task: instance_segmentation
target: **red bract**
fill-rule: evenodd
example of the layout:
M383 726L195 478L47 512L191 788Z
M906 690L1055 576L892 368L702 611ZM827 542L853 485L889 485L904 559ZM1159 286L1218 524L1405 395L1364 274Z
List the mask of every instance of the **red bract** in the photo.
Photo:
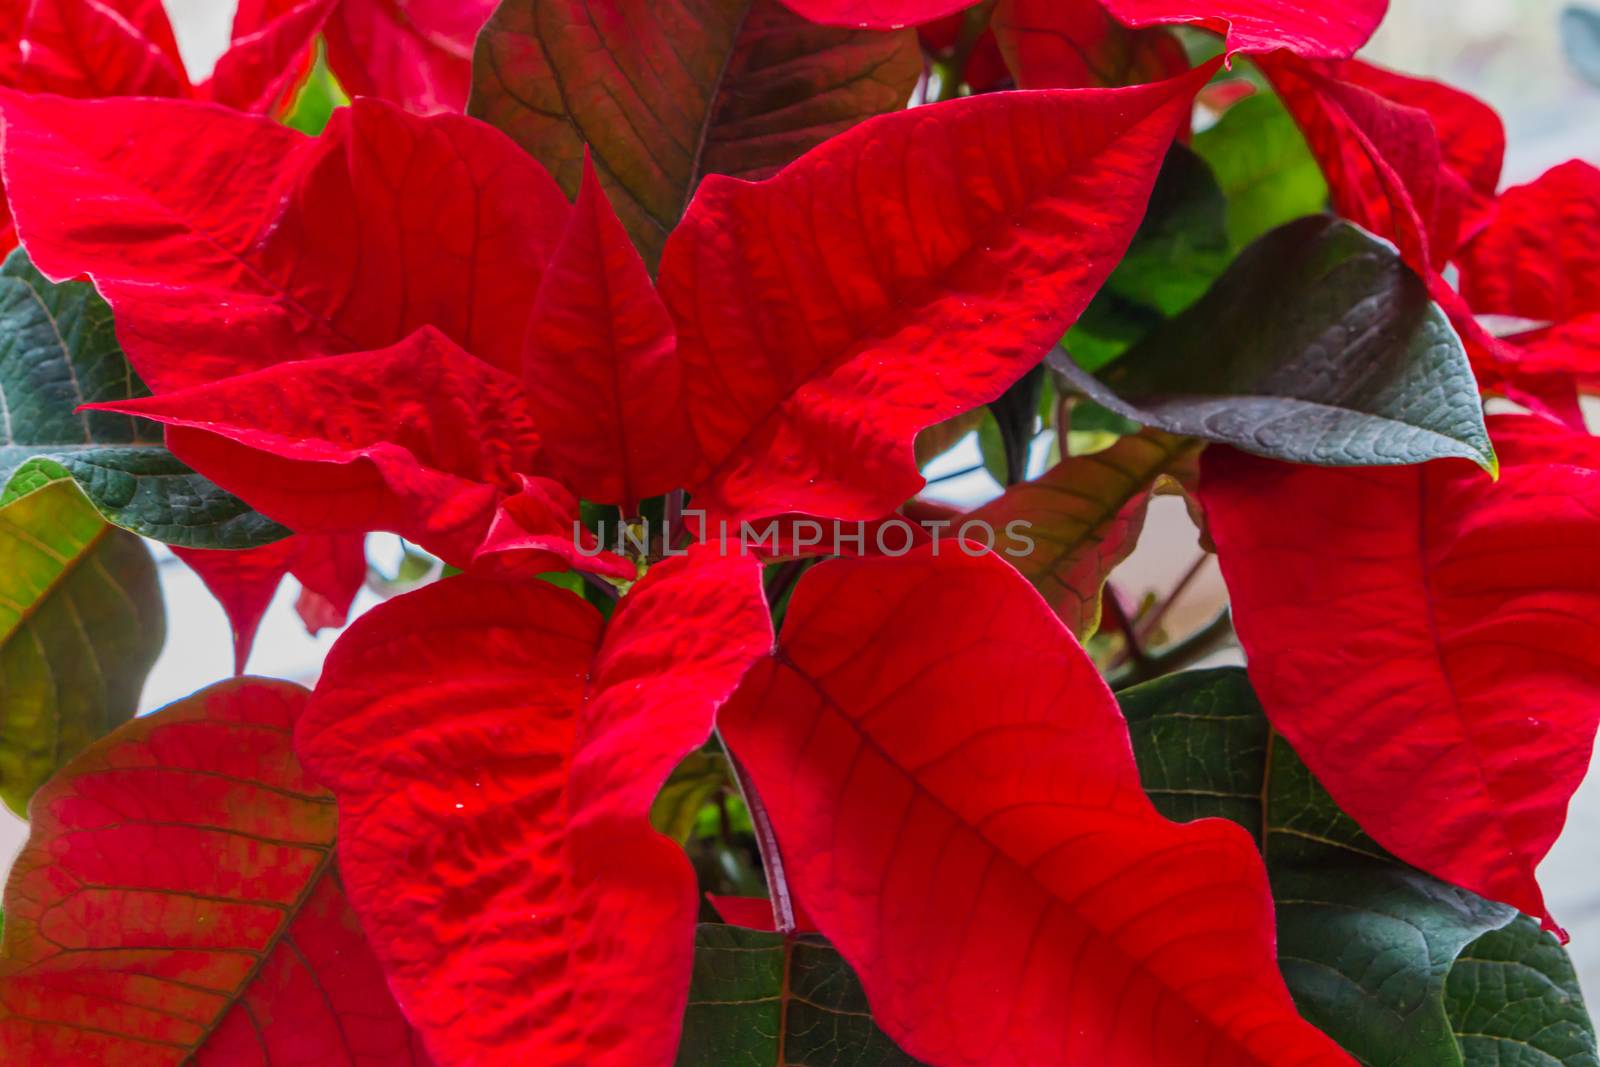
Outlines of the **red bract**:
M995 36L1020 89L1118 86L1159 80L1182 73L1190 66L1182 44L1164 30L1131 31L1116 22L1097 0L1001 0L992 15Z
M519 381L462 351L430 327L392 348L279 365L209 384L101 407L157 420L168 426L167 446L190 466L241 495L269 516L302 533L353 534L374 530L392 531L463 567L473 558L502 502L526 489L565 501L552 531L565 534L566 561L574 559L572 524L577 515L577 499L543 476L539 442Z
M1136 228L1160 163L1214 64L1179 78L1139 88L981 96L881 117L836 137L764 183L748 184L713 176L706 180L662 258L661 294L675 317L688 388L685 398L699 453L693 484L696 505L730 520L794 512L857 520L878 519L921 487L911 440L925 426L994 398L1053 346L1114 267Z
M329 64L350 95L383 97L417 114L463 111L470 87L473 46L477 34L496 6L496 0L340 0L326 30Z
M672 321L654 288L644 263L608 203L592 165L587 165L575 212L551 263L532 314L522 371L534 422L541 430L550 467L586 499L620 505L627 516L636 514L639 500L685 485L694 462L691 432L682 399L685 386Z
M1494 192L1504 152L1504 135L1495 113L1474 98L1438 83L1405 77L1356 61L1324 66L1301 63L1290 57L1271 57L1261 63L1305 134L1328 180L1336 211L1395 242L1414 270L1428 278L1449 259Z
M972 0L781 0L785 5L811 21L827 25L879 29L889 29L929 22L951 15L970 6Z
M1191 0L1101 0L1107 10L1125 24L1135 28L1189 23L1226 35L1228 52L1261 53L1283 48L1308 58L1344 58L1352 55L1371 37L1386 12L1389 0L1218 0L1202 3Z
M1600 225L1600 170L1575 160L1552 169L1532 183L1507 190L1498 202L1492 223L1465 248L1460 259L1462 295L1477 313L1506 315L1531 320L1529 331L1512 339L1516 372L1531 375L1551 374L1576 375L1592 382L1600 373Z
M334 864L335 813L331 797L311 784L293 757L289 734L308 694L290 683L244 680L218 686L123 727L79 756L32 800L32 834L10 875L0 976L0 1042L10 1062L69 1066L89 1063L221 1067L250 1063L312 1063L334 1067L428 1063L400 1013L345 898Z
M76 101L6 94L0 100L6 124L5 163L17 223L37 267L55 279L89 274L116 311L119 339L139 375L158 393L276 363L390 345L429 324L489 364L518 374L525 326L542 273L571 209L547 175L499 132L462 116L413 117L374 100L339 112L322 138L308 138L265 120L194 104L141 100ZM53 210L61 196L74 198L74 212Z
M649 828L650 801L675 764L710 734L713 716L753 659L771 648L771 631L754 561L697 551L660 564L624 598L608 624L577 596L538 582L523 586L453 578L386 604L359 620L337 646L298 734L298 751L340 798L341 870L403 1007L440 1064L639 1065L671 1062L687 994L697 896L693 871L679 847Z
M931 1063L991 1067L1053 1063L1346 1065L1353 1061L1298 1015L1275 969L1272 908L1264 870L1249 836L1227 822L1176 825L1157 815L1140 786L1124 722L1094 667L1032 589L996 556L933 555L922 549L901 559L827 562L805 577L791 601L777 653L754 668L720 718L720 729L749 769L772 818L788 875L819 927L859 972L878 1024L912 1055Z
M1600 646L1600 569L1588 548L1600 537L1600 444L1529 416L1489 421L1502 466L1498 482L1466 463L1448 460L1407 468L1327 469L1281 465L1228 450L1207 450L1202 467L1201 493L1257 691L1270 718L1346 812L1387 849L1424 870L1540 917L1554 929L1533 874L1564 822L1567 802L1586 771L1600 711L1595 652Z
M260 622L284 577L291 574L303 584L297 609L309 631L344 626L351 606L365 581L366 567L363 538L299 535L256 549L243 551L190 549L174 546L172 552L198 574L212 595L223 605L232 629L235 674L244 672Z

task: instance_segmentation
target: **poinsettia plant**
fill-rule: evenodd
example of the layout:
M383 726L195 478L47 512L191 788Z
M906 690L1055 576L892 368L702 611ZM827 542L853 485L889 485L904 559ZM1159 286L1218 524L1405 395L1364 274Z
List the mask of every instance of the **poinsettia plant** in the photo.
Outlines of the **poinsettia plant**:
M1578 403L1600 378L1600 173L1580 162L1502 191L1503 132L1493 110L1461 91L1353 59L1385 14L1381 0L761 0L243 1L214 75L191 79L154 0L11 0L0 35L0 165L8 208L0 312L0 797L32 827L6 885L0 959L0 1053L21 1064L502 1065L1377 1065L1600 1064L1575 974L1536 877L1589 763L1600 708L1600 449ZM1158 493L1182 493L1228 583L1228 609L1192 634L1168 633L1168 601L1135 606L1110 585ZM196 569L229 613L239 674L148 716L133 716L165 629L150 540ZM267 602L292 572L308 627L345 626L375 532L398 535L426 565L340 635L314 688L242 675ZM927 496L926 467L974 433L1000 491L963 509ZM1197 666L1236 641L1247 667Z

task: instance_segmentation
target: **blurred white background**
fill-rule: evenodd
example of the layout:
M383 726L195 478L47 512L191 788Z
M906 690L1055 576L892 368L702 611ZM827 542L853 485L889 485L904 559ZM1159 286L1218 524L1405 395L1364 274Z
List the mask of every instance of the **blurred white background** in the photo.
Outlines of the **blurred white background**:
M1562 0L1391 0L1391 14L1364 56L1394 69L1444 80L1481 96L1505 117L1510 143L1506 172L1508 185L1530 180L1551 165L1576 156L1600 162L1600 92L1575 78L1563 60L1559 32ZM228 626L221 610L188 569L158 548L168 613L169 641L146 686L142 710L151 710L230 675L232 656ZM1575 800L1566 834L1541 871L1551 908L1573 935L1571 948L1592 1003L1600 1006L1600 869L1593 858L1600 839L1600 775L1592 775ZM1117 575L1118 585L1130 596L1168 589L1196 558L1195 532L1178 500L1157 500L1141 547ZM309 638L292 609L297 589L291 580L281 589L263 623L250 666L253 673L313 682L335 634ZM165 0L193 77L203 78L225 46L235 4L230 0ZM1212 562L1169 618L1175 632L1200 624L1223 602L1223 586ZM942 482L935 495L964 503L984 498L998 491L985 474ZM23 840L26 825L0 809L0 871ZM963 469L977 462L976 446L970 443L940 461L934 473ZM394 538L376 537L369 542L375 558L387 568L400 554ZM356 605L358 613L377 601L365 591Z

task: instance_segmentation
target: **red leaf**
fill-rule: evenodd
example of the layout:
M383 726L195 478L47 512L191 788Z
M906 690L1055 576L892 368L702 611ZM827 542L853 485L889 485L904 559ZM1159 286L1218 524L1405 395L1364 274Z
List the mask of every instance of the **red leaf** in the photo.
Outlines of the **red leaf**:
M235 16L232 45L218 60L212 77L196 90L198 96L244 111L260 113L275 112L288 103L295 86L308 74L313 58L312 43L338 0L309 0L291 5L280 0L264 10L261 4L246 0Z
M391 530L460 567L465 565L483 538L502 499L521 491L525 478L538 472L538 441L519 382L461 351L436 330L427 327L392 348L276 365L206 385L95 407L149 418L168 426L167 445L181 460L274 519L301 533L347 534ZM576 500L564 494L571 515L576 516Z
M296 740L302 756L339 797L341 865L351 896L403 1006L440 1064L638 1065L671 1062L687 994L697 902L694 874L681 849L648 826L650 803L675 764L709 735L713 715L753 659L772 646L755 562L701 550L657 565L622 601L608 625L581 598L541 582L521 586L454 577L382 605L359 620L335 648Z
M297 535L253 550L205 550L170 546L174 554L191 568L222 606L232 629L235 675L244 673L259 625L283 578L292 572L304 585L297 607L309 632L314 634L321 629L342 627L365 579L366 565L363 536Z
M592 165L587 165L575 212L548 269L533 312L522 371L534 422L540 427L551 469L584 499L621 505L625 515L634 516L640 500L686 485L695 460L691 432L683 404L684 382L671 319L656 293L645 266L608 201Z
M1091 663L1033 590L1000 559L920 550L903 558L826 562L805 575L791 600L777 653L757 664L719 718L719 728L748 769L771 816L794 888L824 933L860 975L879 1025L916 1058L952 1067L1056 1064L1349 1065L1350 1058L1298 1016L1276 967L1271 898L1264 869L1248 834L1220 820L1177 825L1158 816L1143 792L1118 707Z
M1440 290L1445 288L1433 274L1453 255L1460 241L1479 228L1496 184L1504 152L1504 130L1492 109L1466 94L1439 83L1403 76L1353 60L1320 67L1277 55L1260 62L1301 127L1326 176L1336 211L1396 243L1409 264Z
M825 25L869 29L891 29L935 21L963 10L972 5L972 0L781 0L785 5L810 21Z
M314 1063L321 1067L426 1064L355 921L332 865L336 818L331 798L310 784L291 752L290 731L306 700L305 691L288 683L242 680L213 687L151 716L133 720L87 750L40 790L31 805L32 831L6 886L3 956L0 960L0 1046L20 1064L238 1065L260 1063Z
M496 6L496 0L341 0L325 31L329 65L349 95L382 97L416 114L464 111L469 93L474 39Z
M1116 22L1096 0L1001 0L993 13L993 32L1020 89L1096 87L1112 87L1159 80L1179 75L1190 67L1182 44L1164 30L1131 31Z
M1009 72L992 29L986 29L978 36L966 61L964 79L974 92L986 92L1004 88ZM965 13L958 12L936 21L919 25L917 35L924 49L932 55L947 59L953 57L965 24Z
M1106 9L1124 24L1136 28L1190 23L1226 35L1227 52L1264 53L1283 48L1307 58L1343 58L1353 55L1372 35L1387 12L1388 0L1212 0L1203 4L1190 0L1102 0Z
M552 180L503 135L474 120L450 116L419 119L372 100L339 111L322 138L306 138L269 121L196 104L142 100L73 101L0 92L6 127L4 161L13 210L37 266L54 279L90 274L116 311L119 339L140 376L159 393L283 361L384 347L430 324L474 354L515 375L519 371L525 326L545 264L571 210Z
M1531 416L1490 419L1502 470L1497 483L1467 463L1444 461L1404 468L1317 468L1282 465L1220 448L1204 453L1201 491L1254 683L1268 715L1339 804L1391 852L1438 877L1541 917L1553 930L1534 872L1560 830L1569 798L1586 771L1600 711L1595 655L1600 641L1600 565L1586 548L1600 539L1600 442Z
M120 3L103 0L38 0L29 8L21 30L21 60L14 85L29 92L53 93L73 97L140 96L178 97L188 95L191 90L165 15L158 0L124 0Z
M688 9L651 0L506 0L483 33L471 110L511 135L575 197L588 151L625 225L653 271L666 241L705 174L718 172L752 180L767 177L814 146L872 115L903 108L923 69L914 33L860 33L810 25L774 0L718 0Z
M1462 294L1475 312L1520 317L1548 325L1512 339L1518 371L1527 374L1577 374L1592 380L1600 371L1600 170L1577 160L1550 170L1533 183L1507 190L1499 200L1492 223L1465 248L1459 262Z
M885 515L924 484L913 459L913 437L925 426L995 398L1057 342L1119 260L1142 216L1154 177L1212 64L1174 81L1128 89L996 94L914 109L871 120L825 143L768 181L754 184L709 177L665 249L659 288L676 321L688 387L686 407L697 436L696 505L729 520L795 512L859 521Z

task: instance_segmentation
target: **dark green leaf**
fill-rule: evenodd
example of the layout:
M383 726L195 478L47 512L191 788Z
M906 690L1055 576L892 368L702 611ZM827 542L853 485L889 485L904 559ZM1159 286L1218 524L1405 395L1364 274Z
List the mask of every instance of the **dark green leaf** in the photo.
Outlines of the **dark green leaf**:
M1444 457L1466 458L1494 470L1494 458L1468 357L1452 325L1391 246L1332 216L1311 216L1279 228L1246 249L1197 304L1153 333L1096 376L1055 355L1051 364L1068 382L1105 406L1146 426L1236 446L1278 460L1326 465L1406 465Z
M1586 5L1574 4L1564 10L1561 17L1561 32L1564 48L1570 65L1577 74L1591 85L1600 86L1600 11Z
M1232 668L1175 674L1120 693L1144 784L1157 806L1172 819L1222 817L1235 821L1264 841L1264 853L1278 910L1280 965L1301 1012L1370 1067L1459 1067L1523 1061L1464 1059L1443 995L1448 975L1452 985L1452 1012L1461 1019L1454 990L1470 980L1481 990L1481 978L1452 975L1452 965L1464 948L1513 919L1513 910L1439 881L1392 858L1339 809L1285 742L1270 731L1244 670ZM1544 1019L1569 1018L1574 990L1528 984L1528 999L1517 1014L1501 1013L1511 1040L1532 1044L1543 1040Z
M1227 201L1227 229L1234 249L1241 248L1269 230L1301 216L1325 211L1329 191L1320 169L1295 122L1275 94L1260 92L1231 106L1214 126L1196 135L1193 148L1209 165Z
M823 939L813 936L786 938L781 934L704 923L698 928L693 976L677 1067L914 1067L915 1063L872 1023L864 992L852 970Z
M1155 184L1144 218L1124 258L1063 342L1079 365L1094 371L1166 320L1191 305L1226 267L1232 253L1225 225L1226 201L1206 163L1183 145L1173 145Z
M1484 935L1462 952L1448 978L1445 1000L1467 1067L1596 1067L1599 1062L1593 1025L1586 1011L1572 962L1555 938L1541 930L1538 921L1521 915L1509 925Z
M135 714L145 678L162 648L166 625L154 562L139 538L108 525L71 482L60 480L0 508L0 799L21 815L36 788L79 751Z
M109 307L88 282L51 283L35 270L20 248L0 266L0 507L55 481L72 478L108 521L152 539L193 548L248 548L279 540L290 533L184 466L164 448L159 426L108 412L77 412L80 404L148 395L120 352Z

